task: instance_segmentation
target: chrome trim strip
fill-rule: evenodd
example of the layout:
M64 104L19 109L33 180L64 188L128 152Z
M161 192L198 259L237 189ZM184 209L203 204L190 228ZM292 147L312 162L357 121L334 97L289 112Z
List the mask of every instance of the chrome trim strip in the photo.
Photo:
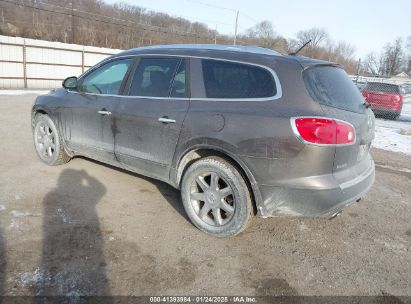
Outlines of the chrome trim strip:
M103 94L88 93L82 92L71 91L69 92L80 94L90 95L97 96L106 96L117 97L147 99L156 99L179 100L195 100L202 101L200 100L217 101L268 101L282 98L282 87L279 79L277 74L274 70L267 66L262 65L248 62L218 58L197 56L183 55L161 54L136 54L130 55L132 54L115 57L111 57L104 60L86 72L88 73L96 69L107 62L123 58L137 57L152 56L167 57L190 58L212 60L228 62L254 66L262 68L271 73L272 76L276 85L277 91L275 95L270 97L258 98L189 98L167 97L136 96L123 95ZM85 72L82 76L87 74Z

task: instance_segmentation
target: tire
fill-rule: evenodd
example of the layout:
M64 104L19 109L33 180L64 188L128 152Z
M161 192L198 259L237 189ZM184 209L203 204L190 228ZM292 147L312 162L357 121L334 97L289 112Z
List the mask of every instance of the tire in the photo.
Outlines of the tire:
M250 191L243 176L234 166L224 159L219 157L212 156L198 160L189 167L182 178L181 189L182 200L186 213L194 225L205 233L217 237L225 237L237 235L245 229L251 220L253 213L253 206Z
M34 119L33 137L35 149L38 156L42 161L48 165L52 166L64 164L68 162L70 158L66 153L63 146L62 139L58 132L56 126L49 116L44 114L37 114Z

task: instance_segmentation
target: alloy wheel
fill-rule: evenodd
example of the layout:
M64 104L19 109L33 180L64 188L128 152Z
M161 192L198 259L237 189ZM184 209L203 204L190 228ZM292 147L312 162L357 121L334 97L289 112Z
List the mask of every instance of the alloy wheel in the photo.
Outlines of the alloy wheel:
M233 190L229 184L220 176L214 172L209 172L197 176L193 181L191 187L190 199L191 205L197 216L206 223L212 226L218 227L223 226L231 220L235 212L236 204Z
M45 122L41 121L36 125L35 130L35 145L38 152L41 157L46 160L50 160L53 156L56 150L56 142L55 135L51 127Z

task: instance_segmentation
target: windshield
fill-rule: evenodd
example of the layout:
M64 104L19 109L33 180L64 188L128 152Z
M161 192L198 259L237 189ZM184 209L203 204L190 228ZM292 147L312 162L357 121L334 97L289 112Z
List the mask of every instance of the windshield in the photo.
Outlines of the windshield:
M310 68L304 71L304 81L307 89L311 97L318 103L351 111L358 112L361 108L360 106L364 101L363 97L358 89L342 68L331 66L319 66Z

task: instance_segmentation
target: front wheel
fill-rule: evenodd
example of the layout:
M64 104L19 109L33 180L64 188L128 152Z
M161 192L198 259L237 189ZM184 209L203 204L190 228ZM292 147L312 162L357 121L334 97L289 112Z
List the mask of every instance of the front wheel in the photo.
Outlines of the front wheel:
M65 151L62 143L62 139L58 133L57 129L54 123L48 115L41 114L37 114L34 119L34 123L33 136L35 148L38 155L41 160L45 163L49 165L58 165L66 163L70 160L70 158Z
M243 231L247 226L252 216L253 208L250 192L242 174L231 164L222 158L213 156L204 158L197 161L188 168L182 179L181 190L182 199L185 210L188 216L194 225L201 230L211 235L218 237L225 237L235 235Z

